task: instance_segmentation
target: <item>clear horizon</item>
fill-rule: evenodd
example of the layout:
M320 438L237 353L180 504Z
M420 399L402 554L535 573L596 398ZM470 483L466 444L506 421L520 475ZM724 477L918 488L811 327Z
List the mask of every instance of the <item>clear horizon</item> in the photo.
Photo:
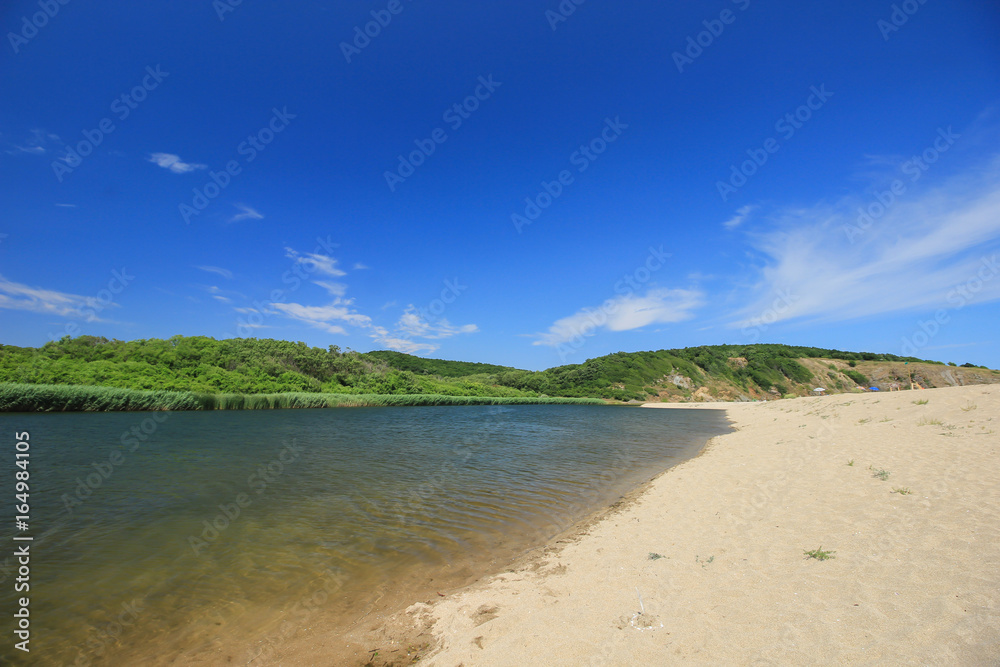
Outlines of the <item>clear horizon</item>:
M878 2L792 9L743 0L721 0L676 7L648 2L622 6L579 0L478 5L382 0L348 7L311 1L274 8L226 0L174 6L93 7L80 2L11 2L1 11L4 100L0 117L0 343L35 347L70 334L129 340L187 335L273 338L366 351L377 349L538 370L617 352L771 342L1000 367L1000 98L1000 8L974 3Z

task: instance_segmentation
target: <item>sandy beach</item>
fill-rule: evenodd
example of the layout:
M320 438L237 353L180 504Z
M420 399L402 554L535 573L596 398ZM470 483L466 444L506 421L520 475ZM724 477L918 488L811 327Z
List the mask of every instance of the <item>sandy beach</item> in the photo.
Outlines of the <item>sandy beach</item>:
M705 404L695 409L725 409L736 431L712 440L701 455L663 473L634 497L499 574L448 595L414 605L354 634L360 664L378 648L376 664L405 664L422 644L420 664L447 667L483 665L808 665L1000 664L1000 385L883 393L845 394L746 404ZM821 561L803 553L821 548L833 557Z

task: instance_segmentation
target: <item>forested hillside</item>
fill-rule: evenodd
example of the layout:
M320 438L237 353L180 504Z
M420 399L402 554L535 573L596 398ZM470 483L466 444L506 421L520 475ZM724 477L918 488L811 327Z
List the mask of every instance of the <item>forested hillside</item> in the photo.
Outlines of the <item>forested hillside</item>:
M255 394L289 392L315 392L349 394L434 394L476 396L525 396L534 395L506 387L491 387L466 379L441 380L436 376L420 376L391 366L377 356L342 350L332 345L325 349L274 339L231 339L219 341L202 336L127 341L81 336L48 343L38 349L0 346L0 381L33 384L70 384L153 390Z
M207 394L273 394L286 392L364 395L432 395L490 397L591 397L626 401L667 400L743 400L807 394L817 383L833 391L850 391L876 383L917 382L925 386L1000 381L996 372L973 368L954 369L941 363L894 355L778 345L723 345L629 353L622 352L538 372L480 363L427 359L390 351L359 353L330 346L326 349L273 339L241 339L219 340L201 336L125 341L84 336L51 342L37 349L0 345L0 382L40 385L81 385L145 390L197 392Z
M425 375L436 375L441 377L454 378L478 374L495 374L517 369L509 367L483 363L442 360L425 358L394 351L383 350L365 353L365 358L383 360L387 365L397 369Z

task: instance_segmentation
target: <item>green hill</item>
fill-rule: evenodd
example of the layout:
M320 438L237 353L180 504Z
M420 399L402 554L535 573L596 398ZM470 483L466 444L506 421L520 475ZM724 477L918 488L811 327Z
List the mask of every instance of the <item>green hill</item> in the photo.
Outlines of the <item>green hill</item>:
M870 384L908 384L911 378L925 387L1000 381L1000 374L966 364L963 368L896 355L767 344L710 346L629 353L621 352L541 371L530 371L496 365L422 358L391 351L360 353L331 346L325 349L275 339L214 339L202 336L126 341L83 336L73 339L67 337L35 349L0 345L0 382L27 385L69 385L151 391L241 395L312 394L525 398L546 397L595 398L623 401L745 400L807 394L818 384L832 392L857 390Z
M483 374L496 374L517 369L510 367L474 362L466 362L424 358L395 351L382 350L365 353L363 357L380 360L390 367L423 375L435 375L445 378L455 378L472 375Z

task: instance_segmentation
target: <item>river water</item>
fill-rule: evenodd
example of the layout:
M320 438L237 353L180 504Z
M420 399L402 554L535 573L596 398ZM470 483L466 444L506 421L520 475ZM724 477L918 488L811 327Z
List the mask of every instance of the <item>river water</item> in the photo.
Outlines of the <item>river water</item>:
M4 451L1 487L8 515L0 521L0 607L3 619L2 663L37 665L222 664L266 664L280 659L283 648L303 627L349 627L382 603L466 583L547 540L670 466L696 455L709 438L729 430L723 414L717 411L655 410L583 405L531 405L161 413L0 414ZM15 432L30 435L30 510L27 531L15 525ZM30 655L16 649L12 615L24 595L30 596ZM15 550L29 544L30 591L14 592L19 574Z

